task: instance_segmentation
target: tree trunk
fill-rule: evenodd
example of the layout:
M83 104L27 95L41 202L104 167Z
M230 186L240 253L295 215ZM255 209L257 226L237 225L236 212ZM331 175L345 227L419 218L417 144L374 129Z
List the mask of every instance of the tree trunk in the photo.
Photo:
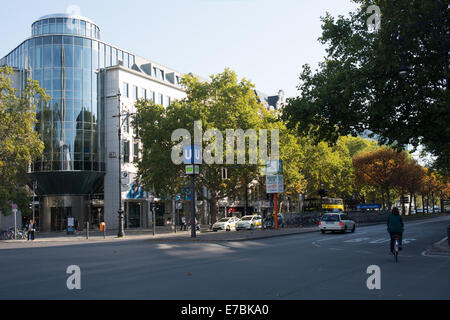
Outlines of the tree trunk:
M417 215L417 197L415 192L414 194L414 207Z
M210 209L211 225L215 223L217 220L218 202L216 194L212 193L211 195L210 204Z
M406 212L405 205L404 201L402 201L404 197L404 194L402 190L401 195L401 201L402 211L402 215L405 215L405 210Z
M411 215L412 205L412 201L413 195L411 192L410 195L409 204L408 215Z
M435 211L435 201L434 194L432 191L431 196L432 208L432 212L434 215Z
M386 187L386 197L388 209L390 212L392 208L391 198L390 195L390 191L389 187Z
M425 201L424 194L421 194L422 202L422 209L424 215L425 213Z

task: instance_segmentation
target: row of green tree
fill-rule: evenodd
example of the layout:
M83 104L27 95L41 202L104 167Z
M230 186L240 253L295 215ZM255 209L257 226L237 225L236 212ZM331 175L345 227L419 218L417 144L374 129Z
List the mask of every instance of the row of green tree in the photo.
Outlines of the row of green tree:
M280 205L295 211L299 193L305 198L316 197L320 188L327 190L328 196L349 199L362 203L367 201L381 203L390 208L394 197L407 194L425 194L429 196L444 196L442 185L433 189L423 186L427 171L415 162L407 152L399 152L391 148L379 146L375 140L359 137L343 136L338 138L336 144L330 145L324 141L316 143L313 134L298 136L296 130L288 129L277 113L268 111L259 101L255 93L253 84L245 79L240 80L233 71L226 69L223 73L212 76L209 82L203 82L192 76L187 76L184 81L187 97L182 100L176 101L166 108L147 100L141 100L136 104L138 112L137 121L143 145L142 156L138 163L141 182L147 190L152 190L162 198L173 199L176 195L185 193L189 186L183 165L174 164L171 158L173 148L181 141L172 141L172 133L178 129L187 129L194 138L194 122L202 120L203 132L216 128L225 137L228 129L241 129L245 131L249 129L279 129L280 158L283 162L285 189ZM217 218L218 202L223 198L244 200L249 198L247 193L251 193L251 200L262 200L266 198L264 164L261 160L259 165L229 166L225 164L203 164L197 182L199 197L210 204L212 222ZM218 152L218 141L204 141L205 153L210 152L214 157ZM222 168L228 168L228 178L223 180ZM433 173L434 181L444 182L444 176L439 179ZM225 138L219 147L226 150ZM204 186L209 190L207 197L202 190ZM416 177L417 168L424 176ZM247 163L249 158L249 151L247 147L246 152Z

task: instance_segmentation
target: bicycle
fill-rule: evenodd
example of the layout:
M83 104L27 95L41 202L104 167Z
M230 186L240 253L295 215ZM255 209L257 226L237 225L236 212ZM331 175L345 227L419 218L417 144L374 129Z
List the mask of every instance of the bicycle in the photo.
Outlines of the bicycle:
M394 257L396 264L398 261L399 245L399 237L400 236L396 235L394 237L394 252L393 250Z
M27 232L23 230L18 230L17 233L17 239L20 240L26 240L27 238Z

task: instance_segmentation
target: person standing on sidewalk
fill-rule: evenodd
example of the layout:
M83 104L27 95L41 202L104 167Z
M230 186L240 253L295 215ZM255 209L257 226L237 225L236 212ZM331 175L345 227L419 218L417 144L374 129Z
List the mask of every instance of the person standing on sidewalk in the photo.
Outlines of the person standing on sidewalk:
M31 219L28 225L28 242L30 239L30 237L33 242L35 238L35 230L34 221L32 220Z
M181 226L180 230L181 232L184 228L184 231L188 230L186 228L186 220L185 216L182 216L181 219Z

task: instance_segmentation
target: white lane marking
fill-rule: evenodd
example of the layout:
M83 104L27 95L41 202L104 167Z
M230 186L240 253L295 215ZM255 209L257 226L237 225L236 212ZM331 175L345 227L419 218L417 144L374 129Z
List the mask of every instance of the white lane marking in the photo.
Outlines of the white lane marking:
M382 238L383 239L379 239L369 242L372 244L376 244L388 242L390 241L390 239Z
M352 239L344 241L344 242L349 243L354 243L366 241L366 240L370 240L370 238L354 238L356 239Z
M317 247L321 247L321 245L317 243L320 242L335 240L342 240L341 238L331 237L329 237L329 238L317 240L312 242L313 245ZM358 232L358 236L364 234L368 233L366 232ZM354 236L354 234L349 234L344 238L347 238L347 236Z
M416 241L416 239L403 239L402 242L403 244L407 244L413 241Z
M425 257L440 258L450 258L450 255L449 255L445 253L430 253L429 250L426 250L422 252L421 255Z

